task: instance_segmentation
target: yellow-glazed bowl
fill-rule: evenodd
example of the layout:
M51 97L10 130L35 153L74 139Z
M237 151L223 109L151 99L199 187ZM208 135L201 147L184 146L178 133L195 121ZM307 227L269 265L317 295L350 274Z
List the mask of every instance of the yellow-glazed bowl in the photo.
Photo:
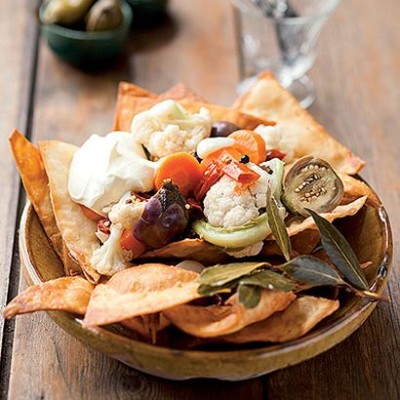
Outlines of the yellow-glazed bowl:
M369 316L377 304L355 296L348 296L337 311L319 324L311 331L300 339L284 344L260 345L256 347L235 349L214 348L210 350L181 350L152 345L131 338L118 331L101 328L83 329L80 320L71 314L60 312L48 312L59 326L88 346L122 362L134 368L159 377L178 380L193 378L214 378L226 380L243 380L259 376L311 358L327 350L342 341L357 329ZM367 270L367 277L370 282L376 281L374 290L382 294L389 276L392 254L392 241L389 221L385 209L381 206L377 208L366 206L355 216L346 218L337 224L351 244L361 262L372 261ZM32 285L64 275L62 263L54 252L31 205L27 203L21 221L20 248L21 260L27 281Z

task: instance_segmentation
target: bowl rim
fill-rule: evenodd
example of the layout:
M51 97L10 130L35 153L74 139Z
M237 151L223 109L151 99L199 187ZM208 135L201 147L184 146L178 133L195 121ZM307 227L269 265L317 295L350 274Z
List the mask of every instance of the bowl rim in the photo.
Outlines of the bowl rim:
M75 327L84 333L85 331L111 338L125 344L133 345L137 349L159 355L168 355L172 352L181 356L189 356L196 359L206 359L223 361L235 357L258 357L264 355L274 356L306 348L323 340L328 336L332 336L356 319L360 320L363 315L365 316L361 323L346 334L343 338L311 356L315 356L339 343L356 330L362 324L377 305L377 301L367 301L361 298L354 304L351 314L343 315L331 324L311 331L299 338L288 342L265 345L261 345L256 348L248 349L216 350L199 350L170 348L146 343L109 330L102 327L82 328L81 319L70 313L66 313ZM385 268L386 272L381 278L376 292L380 294L385 290L392 267L393 246L391 229L389 217L384 207L380 201L377 211L384 230L383 234L386 239L383 259L377 269L379 271ZM27 226L34 210L31 204L28 200L21 215L20 230L23 234L20 235L20 255L30 279L36 284L43 283L36 270L30 258L27 243ZM54 311L46 312L51 315ZM366 183L362 178L356 177Z
M124 1L120 1L123 17L122 21L120 25L113 29L102 31L82 31L73 29L63 26L56 24L47 24L43 23L43 15L45 6L45 2L42 2L39 9L39 20L41 24L42 29L46 29L61 36L71 39L84 40L89 40L93 41L101 39L109 39L120 34L130 27L133 19L133 13L131 7Z

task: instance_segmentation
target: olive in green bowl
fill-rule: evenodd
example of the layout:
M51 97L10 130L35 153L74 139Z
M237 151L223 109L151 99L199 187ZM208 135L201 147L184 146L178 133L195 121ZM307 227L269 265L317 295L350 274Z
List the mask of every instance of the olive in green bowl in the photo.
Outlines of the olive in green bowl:
M126 40L129 34L133 16L132 10L125 2L121 2L121 8L123 16L122 22L117 28L104 31L86 31L74 29L56 24L44 24L44 17L45 3L42 4L39 10L39 17L42 24L42 31L47 41L48 45L56 55L65 61L77 67L85 69L96 69L101 68L111 63L122 51Z

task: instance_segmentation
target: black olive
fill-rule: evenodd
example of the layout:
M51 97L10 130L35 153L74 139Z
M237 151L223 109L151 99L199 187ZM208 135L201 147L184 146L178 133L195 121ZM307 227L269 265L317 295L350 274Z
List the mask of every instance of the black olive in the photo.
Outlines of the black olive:
M242 155L240 161L240 163L247 164L250 160L249 156L247 155Z
M218 121L213 124L212 127L210 136L213 137L226 137L231 134L231 133L241 129L241 128L234 124L230 122L226 121Z

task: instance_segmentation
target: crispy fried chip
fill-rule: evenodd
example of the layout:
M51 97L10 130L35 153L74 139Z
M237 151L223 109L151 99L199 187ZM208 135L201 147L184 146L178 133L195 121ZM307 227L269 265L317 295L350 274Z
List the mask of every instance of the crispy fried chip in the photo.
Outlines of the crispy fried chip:
M135 115L150 108L165 98L163 94L160 99L149 96L141 96L133 95L127 88L128 84L124 83L124 90L120 90L118 96L116 114L114 120L114 130L123 131L130 131L132 119ZM234 109L202 102L194 101L186 98L182 100L178 99L180 104L189 112L193 113L198 112L201 107L206 107L211 113L213 121L218 121L222 120L234 123L244 129L253 129L261 124L266 125L273 125L275 123L255 116L249 115ZM137 90L135 85L134 93Z
M64 311L82 315L85 314L89 299L93 290L93 285L82 277L77 276L75 277L64 277L48 281L38 285L32 286L21 293L8 304L3 312L4 318L10 318L16 315L39 311L49 311L53 310Z
M120 324L126 328L138 333L145 338L152 341L152 344L156 342L157 333L169 326L172 323L164 317L162 313L157 313L155 314L135 317L120 322Z
M136 85L132 83L122 81L122 82L119 83L118 90L118 94L125 95L140 97L145 97L154 98L158 97L156 96L158 95L146 89Z
M57 141L43 141L39 143L39 148L49 180L50 194L57 225L59 229L67 247L72 255L79 263L87 278L94 283L98 281L100 276L91 265L90 258L94 250L100 246L95 233L97 229L97 225L84 216L79 205L73 202L69 195L68 186L69 167L77 147L73 145Z
M373 190L365 183L359 179L353 177L345 174L339 174L344 186L344 194L343 198L342 203L349 203L363 196L368 196L367 203L373 207L378 208L381 204L379 199Z
M288 153L293 152L294 159L298 159L306 155L312 155L328 161L337 171L352 175L360 171L365 163L344 146L337 141L304 109L290 93L280 86L271 73L267 72L260 76L259 80L243 95L236 100L234 107L246 113L277 122L282 133L276 146L281 150Z
M118 88L118 94L116 107L113 124L113 127L122 126L122 121L125 121L127 117L125 115L127 112L129 115L129 106L131 97L143 97L156 98L157 94L151 92L132 83L124 82L120 82ZM130 124L129 127L128 131L130 131Z
M315 325L338 309L340 301L308 296L304 296L296 299L283 311L275 313L270 317L264 320L248 326L236 333L220 338L223 342L238 343L261 342L272 342L281 343L296 339L302 336L311 330Z
M99 284L93 292L84 321L84 327L114 323L138 316L155 313L171 307L185 303L197 298L201 297L197 292L198 285L197 281L198 273L162 264L144 264L118 272L105 284Z
M341 205L337 206L334 210L328 213L322 213L319 215L331 222L337 219L355 215L359 210L363 207L367 200L367 196L364 196L350 203L345 205ZM300 221L294 220L289 224L288 229L289 236L293 236L299 234L299 233L308 229L317 229L314 221L311 216Z
M179 241L170 243L163 247L145 252L141 257L145 259L158 258L176 258L189 259L208 264L219 263L223 262L227 257L226 253L223 252L221 248L215 246L201 239L186 239Z
M158 96L159 100L171 99L176 100L181 100L185 99L189 101L199 102L204 103L208 102L201 96L196 93L191 89L183 83L178 83L163 93Z
M163 314L174 324L183 331L194 336L206 338L207 337L215 337L239 331L242 328L257 321L263 320L277 311L284 310L296 297L293 292L287 292L271 290L264 290L259 304L255 308L248 309L239 303L237 294L232 295L224 305L214 305L205 307L190 305L182 305L163 311Z
M318 230L314 229L307 229L300 232L290 238L291 241L292 257L300 255L310 255L320 241L320 235ZM274 239L265 241L264 246L260 254L267 256L282 256L282 252Z
M56 223L50 197L47 175L38 149L25 138L16 128L12 133L9 139L14 158L24 186L28 198L34 208L45 231L52 244L54 249L61 258L63 257L63 244L61 235Z
M64 270L67 276L68 275L82 275L82 269L77 261L76 261L71 257L70 252L64 241L63 242L63 253L62 258Z

